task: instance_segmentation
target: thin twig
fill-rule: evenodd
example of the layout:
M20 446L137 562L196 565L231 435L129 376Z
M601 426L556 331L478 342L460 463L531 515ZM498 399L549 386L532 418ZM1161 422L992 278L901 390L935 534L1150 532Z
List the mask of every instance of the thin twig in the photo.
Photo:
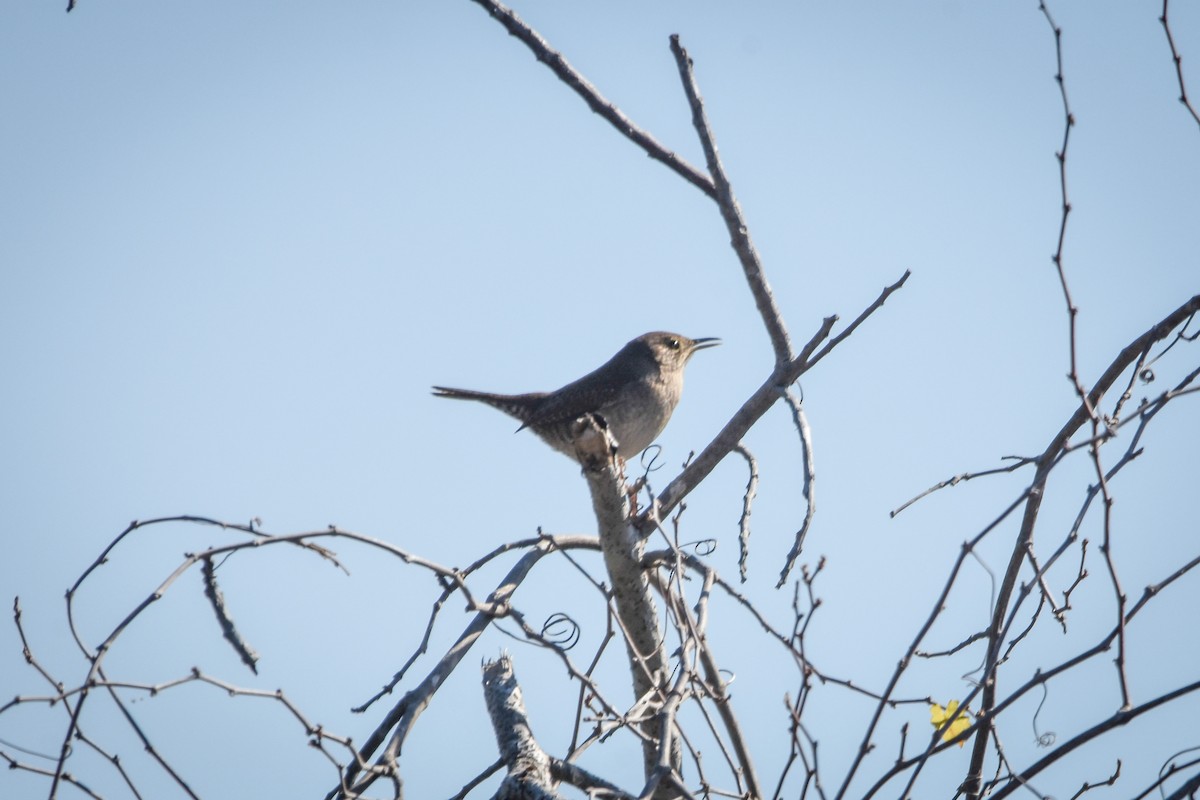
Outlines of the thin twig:
M1010 782L990 795L991 800L1001 800L1019 789L1030 779L1074 750L1108 731L1126 724L1138 717L1176 699L1187 695L1200 689L1200 681L1196 681L1160 695L1142 704L1118 711L1107 718L1069 739L1020 773Z
M1168 17L1168 10L1169 0L1163 0L1162 12L1159 18L1164 30L1171 53L1180 93L1179 100L1185 107L1196 122L1200 127L1200 115L1189 99L1186 90L1182 68L1182 57L1177 48Z
M794 423L800 436L803 467L803 476L802 495L806 503L804 519L793 539L793 544L785 560L785 564L780 573L776 588L781 588L787 581L791 571L802 550L804 542L815 514L815 465L813 453L811 429L801 403L788 388L782 394L792 413Z
M210 557L203 559L202 575L205 593L217 617L224 636L238 654L243 663L256 675L258 655L240 634L227 610L223 594L217 584L213 559Z
M653 528L657 521L665 518L716 466L744 437L747 432L780 397L779 388L790 386L848 336L863 322L883 305L888 297L904 285L911 273L907 270L896 282L884 288L880 295L843 331L835 337L829 339L833 327L839 319L835 316L825 318L820 328L789 364L776 368L766 380L743 404L717 435L663 491L642 515L638 524L644 531ZM817 348L828 339L826 346L816 353Z
M739 444L733 450L738 453L746 460L748 469L748 480L743 497L742 512L739 518L739 558L738 562L741 582L745 583L747 579L747 565L750 534L750 526L749 522L752 511L752 504L756 494L759 477L757 461L748 449Z
M1031 458L1012 456L1006 456L1014 462L1007 466L972 472L960 473L948 479L941 481L906 501L888 513L892 519L917 502L936 492L977 478L994 475L1011 473L1036 461Z
M716 199L716 190L711 178L659 143L654 137L634 123L573 67L543 37L524 22L509 8L493 0L474 0L505 28L509 33L527 46L539 61L545 64L561 80L585 101L591 110L610 123L617 131L631 140L652 158L659 161L710 197Z

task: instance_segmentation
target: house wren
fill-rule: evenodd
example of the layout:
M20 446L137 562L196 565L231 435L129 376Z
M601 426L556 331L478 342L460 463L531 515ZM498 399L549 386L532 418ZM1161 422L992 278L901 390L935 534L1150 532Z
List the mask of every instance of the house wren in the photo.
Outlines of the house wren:
M605 364L587 375L555 391L508 395L433 386L435 396L480 401L496 408L523 422L519 430L529 428L553 448L575 459L571 430L576 419L591 414L601 416L618 444L618 454L625 458L636 455L649 446L664 428L681 397L684 367L694 352L721 343L717 338L690 339L670 332L651 332L633 339Z

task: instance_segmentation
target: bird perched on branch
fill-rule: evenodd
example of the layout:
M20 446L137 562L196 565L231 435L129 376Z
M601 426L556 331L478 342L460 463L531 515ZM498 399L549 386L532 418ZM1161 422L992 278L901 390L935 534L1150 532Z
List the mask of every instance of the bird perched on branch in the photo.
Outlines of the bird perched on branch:
M665 427L681 397L684 367L696 351L720 344L717 338L692 339L671 332L651 332L633 339L606 363L587 375L555 391L509 395L434 386L434 396L484 402L521 421L520 431L528 427L553 448L575 459L572 431L575 421L590 414L600 417L618 443L618 454L625 458L636 455L650 445Z

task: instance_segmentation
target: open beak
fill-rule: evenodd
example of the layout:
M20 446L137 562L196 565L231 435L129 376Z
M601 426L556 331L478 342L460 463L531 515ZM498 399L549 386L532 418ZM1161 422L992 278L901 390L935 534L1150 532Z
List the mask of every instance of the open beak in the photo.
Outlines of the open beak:
M703 349L717 346L721 344L721 339L714 337L706 337L691 340L693 341L692 352L693 352Z

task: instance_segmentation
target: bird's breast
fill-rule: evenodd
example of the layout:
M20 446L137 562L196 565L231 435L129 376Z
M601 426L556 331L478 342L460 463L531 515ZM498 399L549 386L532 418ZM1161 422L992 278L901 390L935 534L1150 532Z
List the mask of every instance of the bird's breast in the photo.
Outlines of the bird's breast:
M627 384L619 399L602 406L598 411L604 418L618 443L618 453L625 458L635 456L651 444L664 429L678 403L682 387L680 381L667 381L657 378Z

